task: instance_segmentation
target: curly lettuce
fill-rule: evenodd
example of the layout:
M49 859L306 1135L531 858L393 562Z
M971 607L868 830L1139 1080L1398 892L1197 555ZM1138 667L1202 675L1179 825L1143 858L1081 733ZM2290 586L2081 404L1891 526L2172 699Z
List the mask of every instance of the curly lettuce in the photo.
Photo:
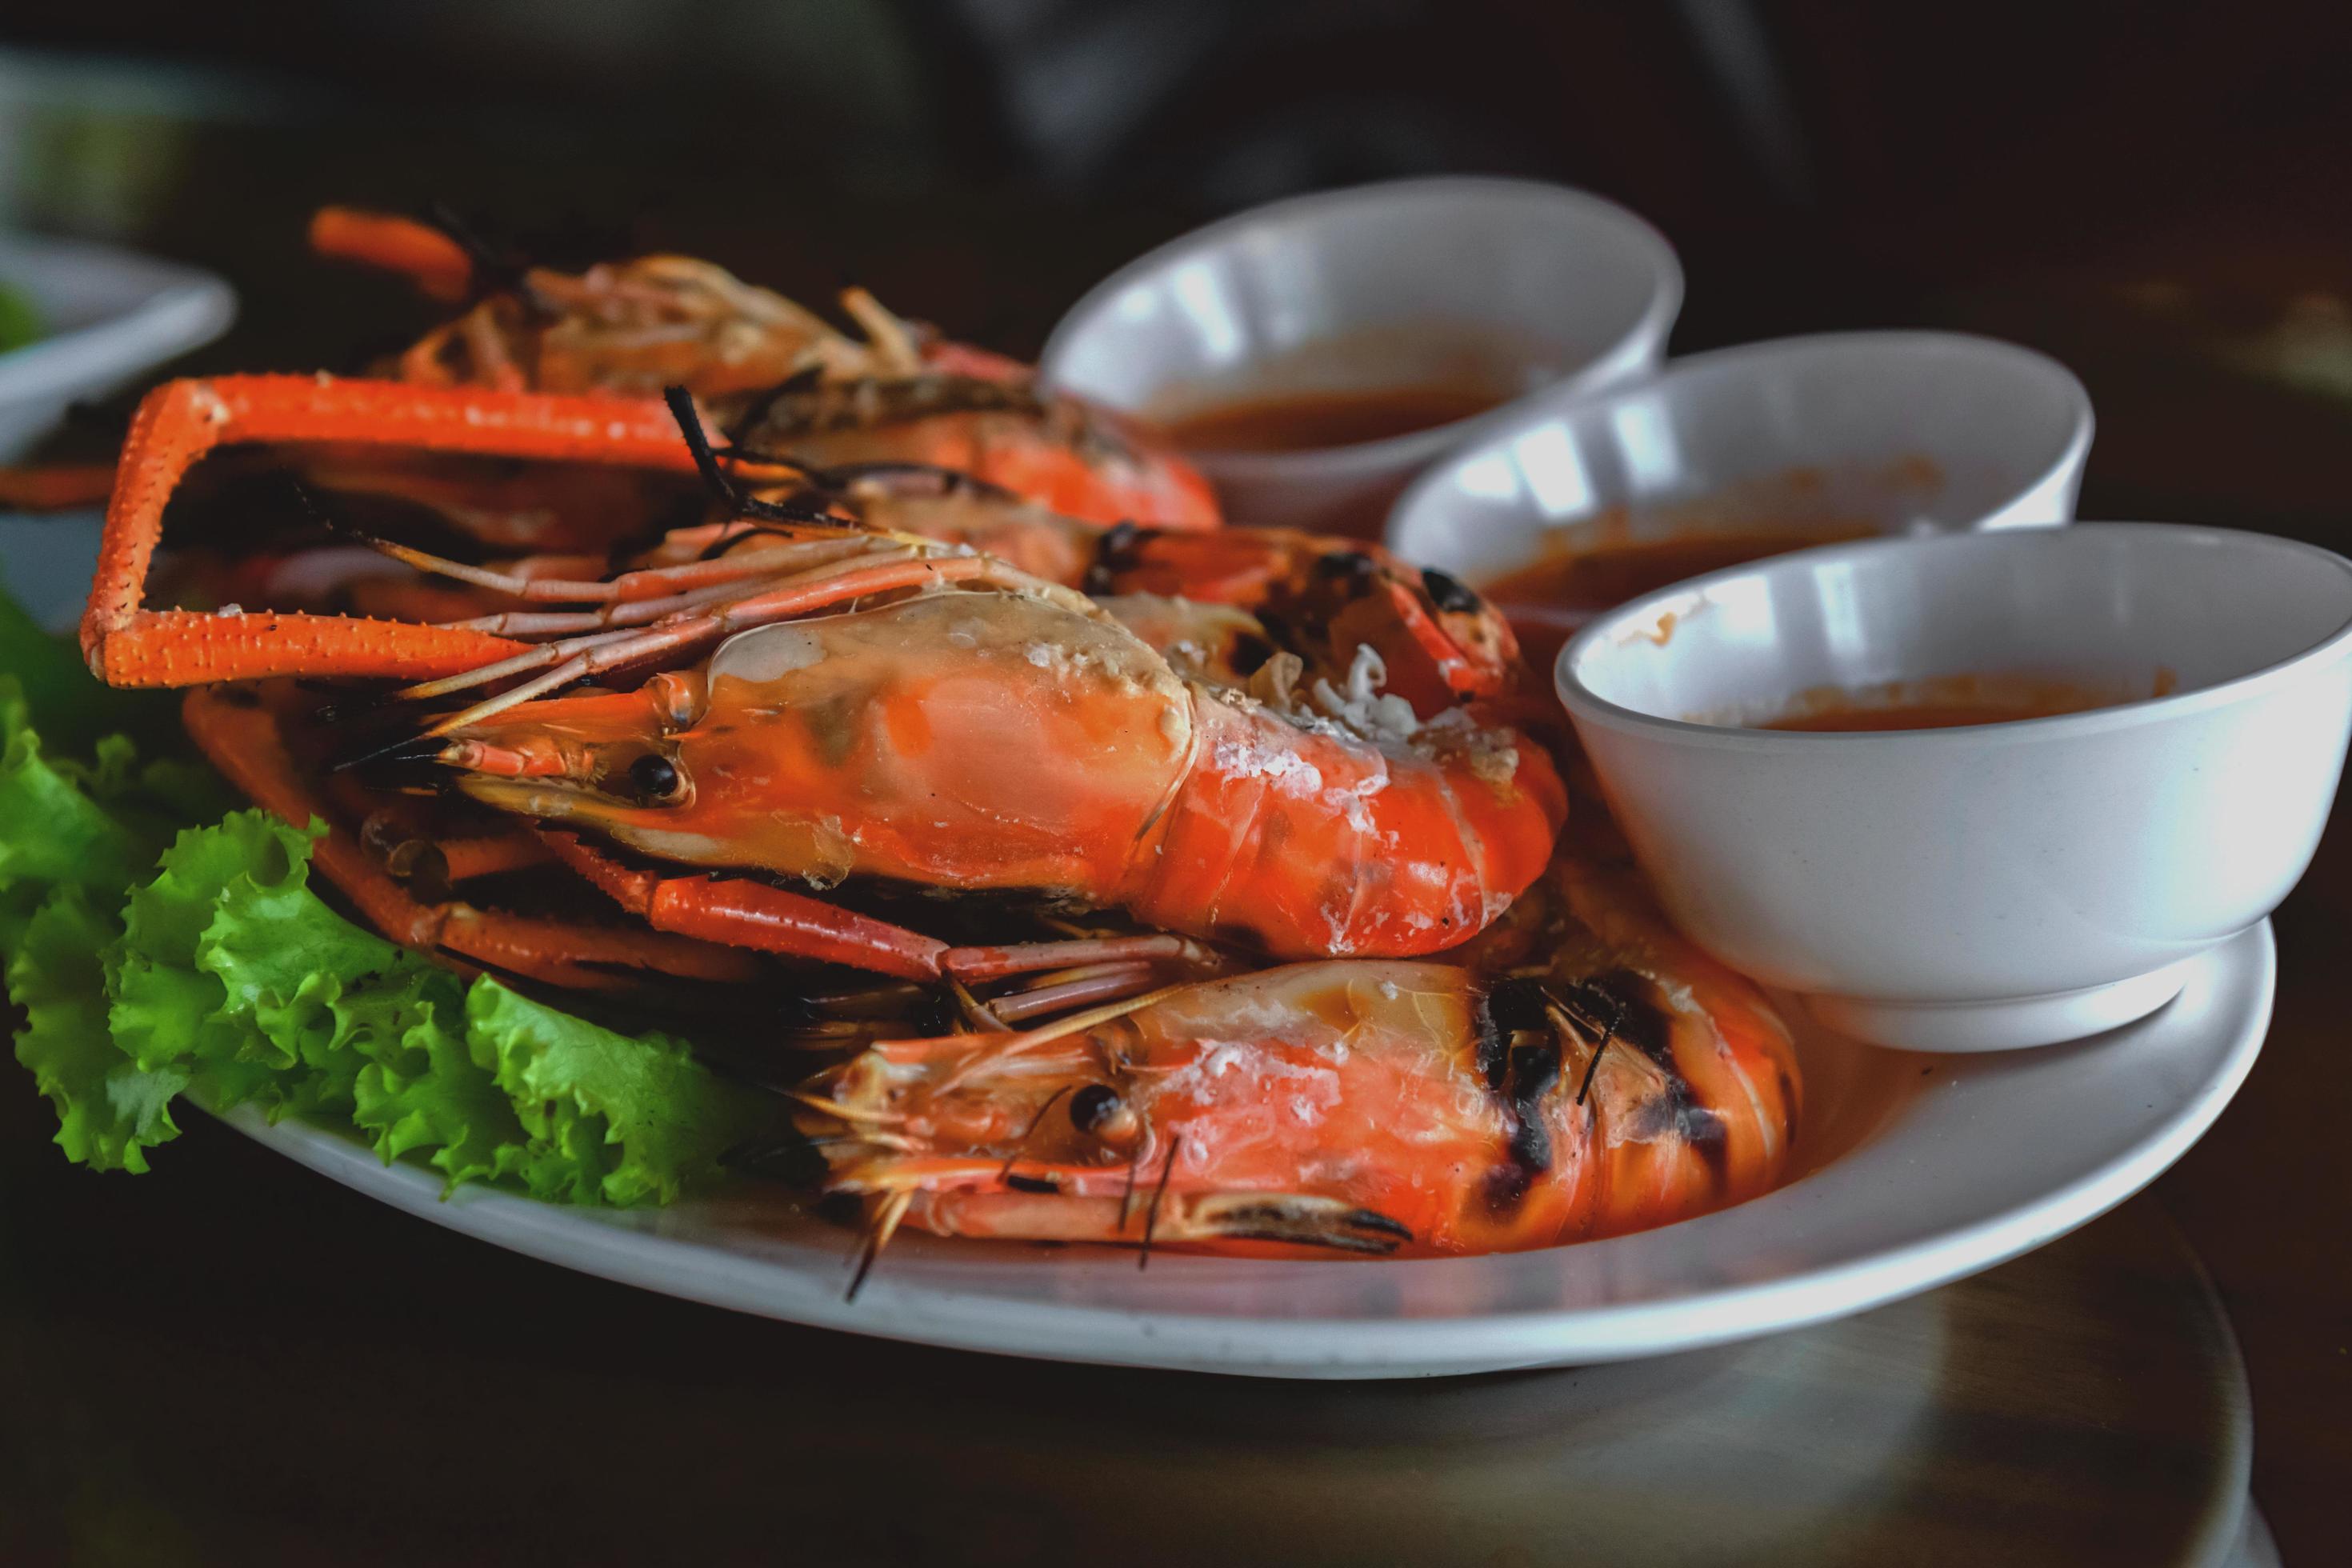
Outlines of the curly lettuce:
M308 885L314 834L247 809L192 827L220 810L219 784L199 768L170 760L142 762L132 741L109 735L85 762L47 756L25 688L14 672L0 675L0 944L9 997L24 1013L15 1054L58 1111L58 1142L70 1159L99 1169L147 1170L147 1152L178 1135L173 1106L184 1094L215 1110L241 1104L351 1129L385 1158L421 1161L457 1183L492 1182L556 1203L622 1205L665 1203L719 1175L720 1155L770 1120L765 1098L711 1073L679 1041L662 1035L626 1036L560 1012L484 977L467 982L349 922ZM26 672L68 694L55 671Z

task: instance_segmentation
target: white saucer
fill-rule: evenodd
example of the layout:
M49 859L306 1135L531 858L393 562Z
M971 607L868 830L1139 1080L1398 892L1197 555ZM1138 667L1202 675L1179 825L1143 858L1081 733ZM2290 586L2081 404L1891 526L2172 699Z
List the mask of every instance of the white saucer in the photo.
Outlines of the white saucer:
M956 1348L1066 1360L1273 1376L1334 1378L1436 1375L1634 1358L1733 1341L1861 1311L1995 1265L2086 1222L2147 1184L2200 1138L2233 1095L2257 1056L2271 1016L2276 961L2267 922L2195 959L2179 995L2159 1012L2098 1038L2032 1052L1933 1057L1859 1046L1822 1033L1803 1038L1807 1106L1799 1141L1818 1170L1743 1207L1648 1233L1547 1251L1423 1262L1284 1262L1158 1256L1139 1273L1132 1253L905 1238L893 1244L856 1300L844 1300L851 1237L751 1186L666 1211L602 1215L473 1189L443 1202L437 1174L404 1164L387 1167L347 1138L240 1108L226 1120L263 1143L362 1193L467 1234L570 1268L692 1300L789 1321Z

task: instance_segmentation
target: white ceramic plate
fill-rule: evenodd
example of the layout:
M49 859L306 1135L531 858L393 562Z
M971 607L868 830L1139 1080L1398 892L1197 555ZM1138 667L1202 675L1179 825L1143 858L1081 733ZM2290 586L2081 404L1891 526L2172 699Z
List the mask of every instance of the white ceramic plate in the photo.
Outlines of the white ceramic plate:
M235 316L235 297L227 283L210 273L109 247L0 233L0 280L30 295L49 334L25 347L0 355L0 462L16 458L59 421L72 400L105 395L143 372L219 336Z
M2266 922L2200 957L2176 1001L2137 1024L2090 1041L2031 1052L1943 1058L1880 1050L1815 1034L1801 1040L1808 1103L1799 1145L1825 1164L1760 1200L1705 1218L1620 1238L1538 1252L1449 1260L1281 1262L1158 1255L1139 1273L1132 1253L906 1238L893 1244L856 1300L844 1300L850 1234L803 1216L764 1189L746 1187L665 1211L604 1215L468 1189L444 1202L435 1173L381 1162L347 1138L289 1121L272 1127L248 1107L229 1114L230 1123L289 1158L393 1205L510 1249L629 1284L778 1319L957 1348L1066 1360L1274 1376L1346 1378L1449 1374L1639 1357L1750 1337L1859 1311L1992 1266L2084 1223L2150 1182L2199 1138L2230 1100L2257 1056L2272 1011L2275 952Z

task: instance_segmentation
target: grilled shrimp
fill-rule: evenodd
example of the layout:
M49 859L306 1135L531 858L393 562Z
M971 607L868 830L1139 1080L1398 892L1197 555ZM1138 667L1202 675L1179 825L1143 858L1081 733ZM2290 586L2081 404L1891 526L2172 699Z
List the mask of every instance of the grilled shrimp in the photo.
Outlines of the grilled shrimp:
M1280 957L1424 953L1457 943L1489 924L1542 869L1566 808L1549 757L1467 707L1399 726L1394 712L1280 709L1238 690L1181 677L1159 653L1082 596L979 557L898 552L870 567L854 559L821 568L831 583L778 590L828 604L887 587L932 586L892 603L764 624L729 637L701 666L661 673L633 693L488 702L437 727L460 788L487 804L688 866L763 871L827 886L857 875L958 889L1017 889L1126 910L1140 921L1192 936L1242 942ZM724 613L642 634L656 647L725 630Z
M665 255L597 265L579 274L525 268L509 288L484 276L454 239L404 219L329 207L312 224L312 246L324 253L386 267L414 278L424 291L452 299L451 279L490 290L387 363L382 372L412 385L648 398L680 384L743 447L822 467L910 460L975 475L1059 512L1106 525L1129 519L1179 527L1213 527L1219 513L1207 482L1153 434L1110 412L1037 389L1025 365L975 348L946 342L893 314L863 289L845 289L841 304L865 336L846 334L803 307L702 260Z
M1789 1033L1756 987L1699 954L1665 925L1637 884L1603 868L1561 861L1540 923L1556 943L1541 964L1494 976L1448 963L1349 961L1304 963L1178 988L1016 1035L962 1035L878 1044L806 1085L801 1123L826 1157L829 1189L868 1198L877 1247L901 1223L944 1235L1250 1251L1270 1243L1356 1253L1444 1254L1538 1247L1644 1229L1743 1201L1769 1188L1786 1171L1801 1095Z

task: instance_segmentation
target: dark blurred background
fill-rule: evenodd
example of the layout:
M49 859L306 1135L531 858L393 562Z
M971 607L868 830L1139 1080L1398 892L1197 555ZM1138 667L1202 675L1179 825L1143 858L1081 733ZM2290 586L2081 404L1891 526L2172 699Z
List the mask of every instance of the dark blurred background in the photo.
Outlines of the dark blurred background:
M1666 0L1641 6L1510 0L430 0L197 6L158 0L16 0L0 18L0 222L130 240L220 268L246 292L246 321L206 363L333 364L422 319L388 284L309 265L298 243L304 213L326 199L421 210L438 201L555 252L658 247L698 252L808 299L855 277L905 311L1014 351L1034 351L1058 310L1117 262L1209 216L1299 190L1440 170L1508 172L1585 184L1642 210L1683 249L1691 285L1675 351L1822 326L1935 322L2008 332L2070 358L2091 382L2103 420L2085 508L2115 516L2211 491L2199 467L2217 436L2179 378L2243 383L2261 416L2242 420L2229 499L2246 521L2294 527L2334 511L2336 420L2352 388L2352 209L2342 198L2352 131L2352 8L2326 3L1875 5L1807 0Z
M215 267L241 289L244 318L194 368L341 368L429 317L394 283L312 263L300 246L309 210L329 200L422 211L439 202L557 260L654 247L702 254L814 303L851 279L960 336L1032 353L1060 310L1118 262L1206 218L1296 191L1441 170L1514 173L1592 187L1647 215L1683 252L1689 290L1674 352L1827 326L1946 325L1994 332L2053 352L2084 376L2099 413L2082 511L2263 528L2347 548L2352 443L2352 5L2297 0L2252 7L2160 0L1934 5L1706 0L1610 5L1528 0L420 0L220 6L166 0L11 0L0 12L0 224L114 239ZM2352 911L2352 835L2336 831L2281 921L2280 1025L2239 1104L2156 1192L2213 1268L2248 1352L2257 1416L2255 1489L2292 1561L2325 1561L2346 1530L2342 1479L2352 1463L2352 1280L2341 1129L2352 981L2338 958Z

